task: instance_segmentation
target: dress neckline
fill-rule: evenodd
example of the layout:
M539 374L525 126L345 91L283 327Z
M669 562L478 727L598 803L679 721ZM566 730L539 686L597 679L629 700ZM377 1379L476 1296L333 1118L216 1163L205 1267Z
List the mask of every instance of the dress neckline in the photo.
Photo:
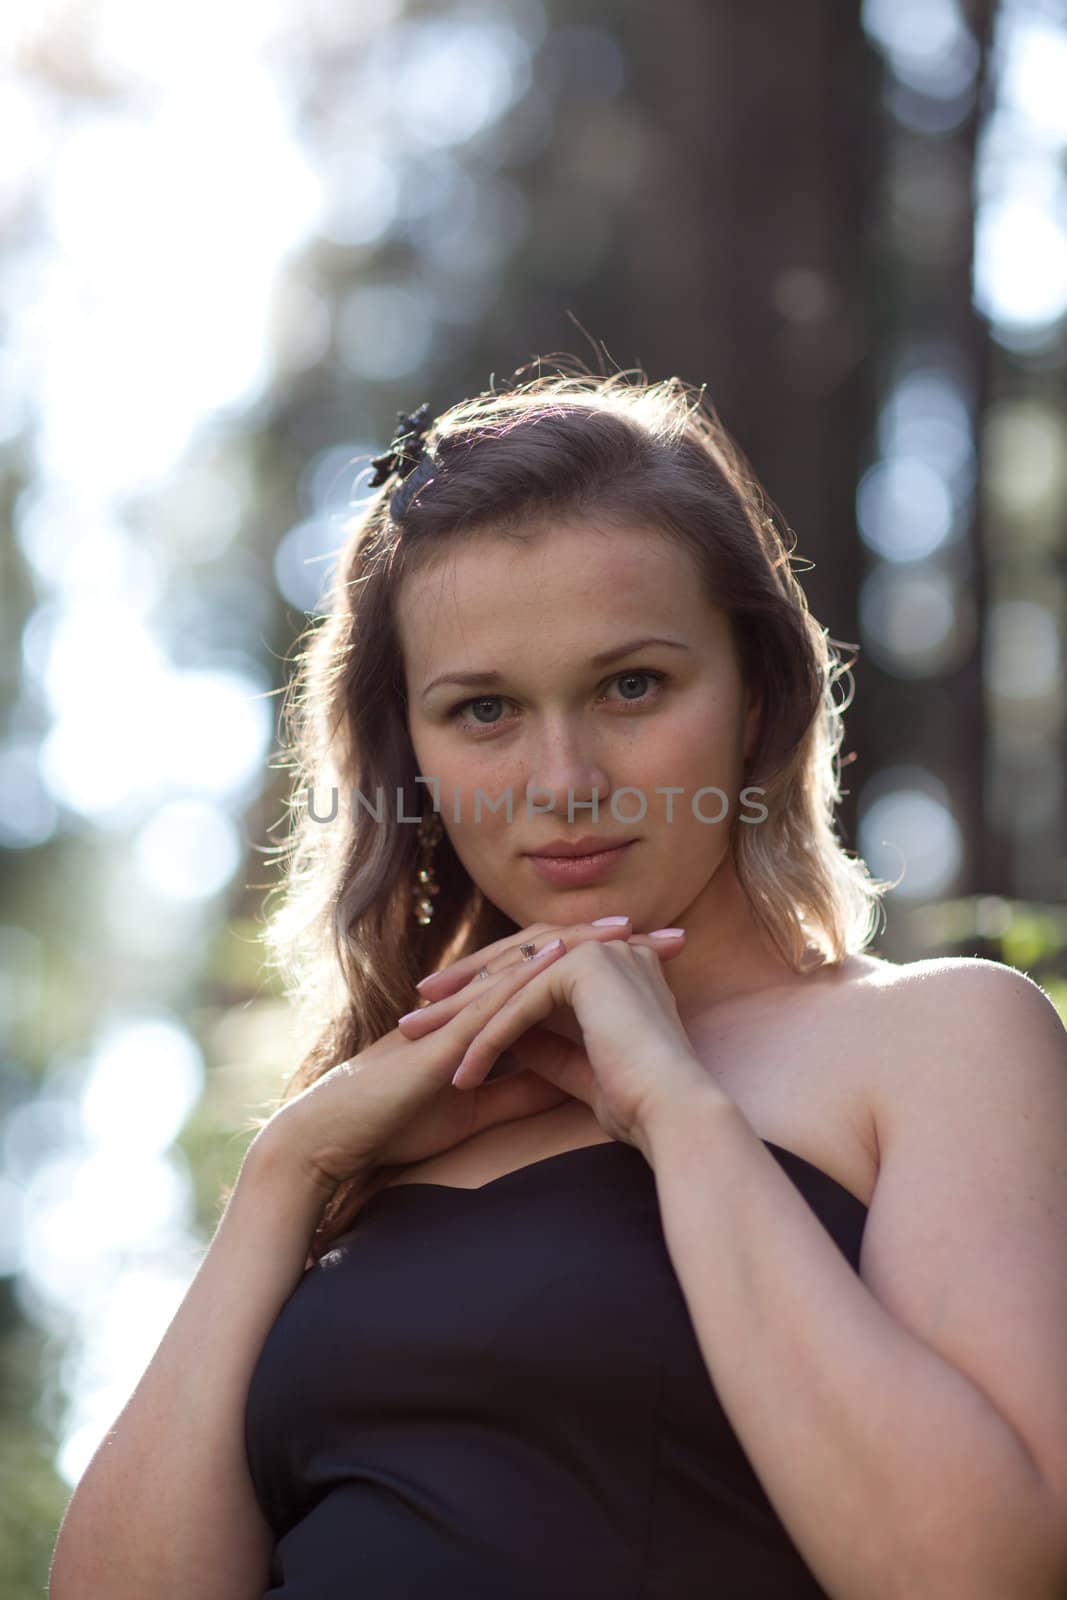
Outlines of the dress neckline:
M614 1138L572 1148L526 1163L480 1185L466 1186L411 1180L384 1186L370 1195L361 1208L361 1212L383 1196L409 1190L430 1190L463 1196L475 1196L511 1183L552 1164L589 1156L591 1151L623 1150L640 1159L641 1164L652 1178L652 1170L636 1147ZM853 1193L824 1170L797 1153L770 1140L760 1139L763 1144L780 1158L799 1164L814 1172L840 1192L853 1206L865 1213L870 1209Z

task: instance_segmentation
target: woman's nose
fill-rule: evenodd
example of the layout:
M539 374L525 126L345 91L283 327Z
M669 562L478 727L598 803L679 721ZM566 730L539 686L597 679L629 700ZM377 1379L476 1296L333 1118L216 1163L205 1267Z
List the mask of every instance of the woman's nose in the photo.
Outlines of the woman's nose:
M532 765L526 778L527 802L529 808L565 816L576 810L595 821L599 806L606 804L611 791L610 777L603 767L571 746L557 749L551 753L543 752L540 760Z

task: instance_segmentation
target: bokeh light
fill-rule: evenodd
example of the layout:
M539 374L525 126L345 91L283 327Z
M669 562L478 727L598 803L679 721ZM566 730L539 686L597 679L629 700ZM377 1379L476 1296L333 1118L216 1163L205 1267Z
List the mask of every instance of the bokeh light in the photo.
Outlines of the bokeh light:
M859 851L877 876L898 881L890 894L903 900L925 901L951 892L962 865L962 837L943 784L932 774L918 767L883 768L864 788L860 796Z

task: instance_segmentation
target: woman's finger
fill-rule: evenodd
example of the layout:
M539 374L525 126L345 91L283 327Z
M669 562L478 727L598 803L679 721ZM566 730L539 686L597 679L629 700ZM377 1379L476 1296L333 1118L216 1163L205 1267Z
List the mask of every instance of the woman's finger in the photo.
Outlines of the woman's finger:
M478 967L461 988L399 1018L396 1026L406 1038L417 1039L440 1027L499 981L530 964L523 958L482 978L477 977ZM569 948L586 939L597 939L602 942L625 937L629 934L629 919L623 919L618 925L597 927L591 924L579 924L554 930L546 927L553 937L563 936ZM535 942L533 938L521 942Z
M531 1028L543 1022L561 1007L570 1007L571 978L583 961L593 961L593 952L575 947L576 967L568 966L559 974L546 971L542 977L540 965L527 985L516 985L512 993L506 993L502 985L488 997L489 1002L481 1011L482 1023L464 1052L452 1077L453 1086L462 1089L471 1089L485 1081L500 1053L511 1047ZM659 964L650 961L658 943L649 936L650 943L637 947L645 952L639 964L656 974L660 985L664 982ZM684 937L669 941L671 947L658 952L660 962L680 953L684 945Z
M587 938L597 938L602 942L620 938L627 939L631 945L653 949L664 961L669 959L683 946L684 930L676 929L656 930L646 935L627 935L627 926L599 927L589 923L563 931L569 948ZM468 1003L474 994L473 978L454 994L446 996L400 1018L397 1025L406 1038L417 1039L443 1025ZM478 986L491 984L515 969L508 967L477 980Z
M503 984L494 993L495 1005L483 1012L479 1025L472 1033L452 1078L453 1087L469 1090L483 1083L501 1052L513 1045L526 1030L543 1021L565 997L553 993L551 985L532 981L524 985L517 985L512 994L505 994ZM537 977L543 967L550 967L553 962L538 964Z
M509 950L517 950L520 944L537 940L553 926L546 923L536 923L516 934L507 936L421 979L416 985L420 994L433 1001L447 997L462 988L476 976L481 966ZM561 928L555 927L552 932L559 932Z
M427 1031L424 1046L435 1057L445 1060L458 1061L487 1023L508 1000L522 989L532 975L548 968L567 951L563 938L554 938L543 944L533 958L504 973L492 984L484 983L475 986L476 994L464 1005L460 1005L450 1019Z

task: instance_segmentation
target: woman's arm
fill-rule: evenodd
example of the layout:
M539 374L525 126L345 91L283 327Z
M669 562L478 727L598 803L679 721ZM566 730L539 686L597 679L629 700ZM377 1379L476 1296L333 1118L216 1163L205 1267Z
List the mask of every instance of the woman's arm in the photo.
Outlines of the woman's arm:
M1020 975L984 962L985 973L954 970L932 998L956 1019L948 1051L915 1052L866 1224L860 1277L732 1101L714 1089L663 1115L648 1137L666 1241L716 1392L769 1498L802 1556L834 1600L912 1596L935 1600L1058 1600L1067 1594L1067 1271L1067 1037L1047 997ZM865 1276L884 1285L897 1316L877 1298Z
M60 1529L49 1579L49 1600L233 1600L259 1600L268 1584L273 1535L256 1501L245 1451L244 1415L250 1377L266 1337L284 1301L300 1279L313 1232L328 1196L321 1185L266 1146L253 1141L209 1249L146 1371L74 1490Z

